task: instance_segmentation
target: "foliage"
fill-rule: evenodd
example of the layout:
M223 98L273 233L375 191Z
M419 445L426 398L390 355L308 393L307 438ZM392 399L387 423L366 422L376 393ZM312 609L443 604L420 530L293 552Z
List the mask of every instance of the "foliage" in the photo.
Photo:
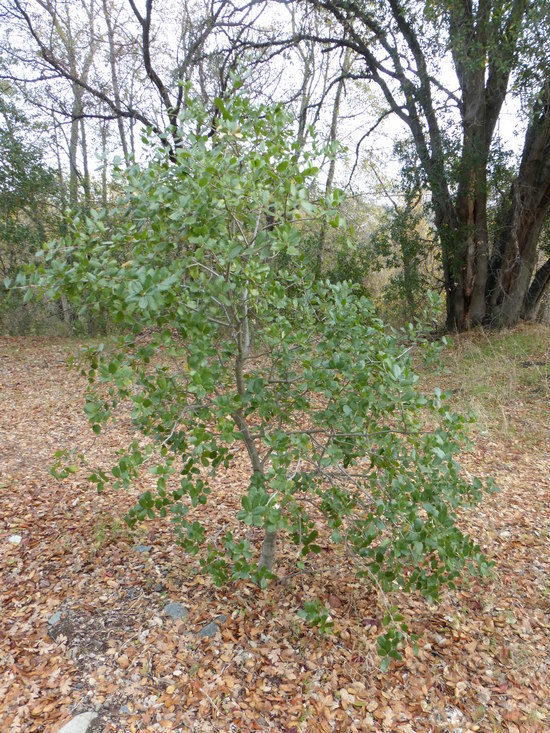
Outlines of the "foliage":
M333 283L346 282L353 283L354 287L354 292L363 294L368 296L368 276L372 268L372 263L369 256L370 252L369 248L365 245L353 247L348 246L346 242L337 242L333 246L334 252L331 260L326 268L324 275L325 279Z
M50 196L54 193L56 184L54 172L45 164L40 150L37 145L30 143L23 138L23 129L28 122L7 99L0 98L0 112L4 123L0 128L0 250L2 273L4 277L15 274L32 251L40 246L43 242L51 215L49 211Z
M426 292L438 286L434 271L438 269L433 233L429 231L420 203L411 201L403 206L387 211L380 225L374 233L371 242L372 257L371 266L372 270L389 268L391 273L390 279L384 290L384 298L391 311L391 321L418 320L426 304Z
M264 586L272 575L270 551L276 532L297 546L301 563L321 549L320 534L327 526L331 541L342 544L356 562L357 572L384 594L398 589L417 590L436 600L443 585L451 585L467 563L485 567L478 546L455 525L459 507L481 499L482 483L463 479L455 457L464 439L464 419L448 410L440 390L430 397L419 394L406 340L415 335L411 326L407 335L386 329L366 298L358 296L348 284L315 282L299 247L309 221L323 218L337 228L340 223L330 206L312 205L307 194L316 170L311 155L302 161L285 113L279 107L255 107L246 99L235 95L227 101L217 100L218 117L213 124L200 104L191 101L181 123L181 145L172 161L165 150L157 149L148 167L129 169L116 230L107 234L102 211L74 223L69 236L46 247L31 280L41 294L67 297L79 314L105 307L124 332L119 340L86 348L82 368L90 380L85 410L96 434L127 405L138 434L113 468L98 467L90 477L101 492L109 480L117 487L128 486L146 463L154 480L127 518L130 525L155 515L170 516L183 549L201 557L202 567L219 583L251 577ZM199 510L208 500L210 480L230 465L234 451L244 444L250 459L250 480L243 488L238 518L246 527L207 538ZM379 644L381 653L395 658L406 627L390 608L390 628ZM247 527L263 528L265 535L262 559L256 561ZM324 629L331 625L327 611L314 603L304 613Z
M2 279L14 277L18 270L33 257L36 251L41 248L46 238L52 236L56 225L55 207L57 190L56 174L46 164L39 146L28 140L29 121L20 112L7 93L0 97L0 115L3 123L0 127L0 272ZM6 292L3 282L0 288L0 318L20 304L18 291Z

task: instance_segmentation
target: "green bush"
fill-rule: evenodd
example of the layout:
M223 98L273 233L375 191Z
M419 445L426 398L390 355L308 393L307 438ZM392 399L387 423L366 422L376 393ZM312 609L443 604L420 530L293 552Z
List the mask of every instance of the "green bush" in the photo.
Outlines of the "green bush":
M297 544L301 557L320 552L321 519L332 542L342 543L356 562L357 572L383 592L415 589L436 600L442 585L453 583L468 561L484 566L478 547L455 526L458 507L481 499L482 484L463 480L455 457L464 439L464 419L448 411L441 395L420 395L403 335L385 328L368 301L346 283L315 282L301 247L306 220L323 219L338 227L338 218L329 208L310 203L307 192L317 171L309 157L302 161L287 116L279 107L256 107L238 95L216 102L219 114L214 127L199 104L191 103L182 123L182 144L173 160L164 149L157 150L149 165L128 172L116 230L107 234L102 211L75 223L69 237L48 246L30 279L39 292L69 299L79 316L104 308L124 332L117 341L90 347L83 353L89 384L85 410L97 434L125 403L143 439L133 441L113 468L99 467L90 477L101 492L108 482L127 487L147 461L154 480L127 518L130 524L157 514L171 518L183 548L201 557L202 566L218 582L252 577L264 587L273 573L276 537ZM241 486L241 523L265 530L260 558L244 536L209 537L199 511L208 500L210 480L229 466L235 445L245 445L250 461L249 482ZM398 615L391 613L389 631L381 638L380 652L395 658L405 630ZM324 630L331 625L326 611L314 604L304 614Z

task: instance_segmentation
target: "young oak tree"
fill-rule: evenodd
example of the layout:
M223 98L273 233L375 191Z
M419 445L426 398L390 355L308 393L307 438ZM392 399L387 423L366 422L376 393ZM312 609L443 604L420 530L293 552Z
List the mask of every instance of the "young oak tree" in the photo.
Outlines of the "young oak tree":
M417 590L435 600L442 586L451 584L467 562L483 568L484 560L476 544L456 526L457 509L482 497L482 483L465 481L454 458L464 438L464 419L448 411L439 392L430 398L420 394L404 338L384 327L365 298L356 296L349 285L313 282L312 267L301 255L301 238L312 220L324 218L337 227L337 190L324 205L311 203L308 194L317 169L294 140L287 116L280 107L257 107L236 95L216 102L219 112L215 130L203 107L191 101L181 120L182 145L173 161L169 151L159 147L149 165L126 170L125 196L120 202L115 232L107 229L103 211L75 223L71 235L48 246L32 278L42 293L69 298L79 313L106 309L121 329L120 339L84 350L89 386L85 409L96 434L124 403L129 405L137 435L113 469L98 468L91 477L101 491L109 480L117 487L128 485L147 460L156 481L127 516L130 524L157 514L171 517L182 547L201 557L202 567L220 584L230 579L252 578L265 587L274 567L277 539L295 542L302 557L321 551L316 539L324 521L332 542L343 543L356 562L357 573L385 593L398 589ZM234 446L245 444L251 471L241 496L243 532L209 538L200 517L212 477L230 466ZM395 656L404 629L393 626L379 641L381 654ZM314 604L306 606L306 617L323 628L331 623L326 611ZM263 546L257 559L247 537L246 525L263 529Z

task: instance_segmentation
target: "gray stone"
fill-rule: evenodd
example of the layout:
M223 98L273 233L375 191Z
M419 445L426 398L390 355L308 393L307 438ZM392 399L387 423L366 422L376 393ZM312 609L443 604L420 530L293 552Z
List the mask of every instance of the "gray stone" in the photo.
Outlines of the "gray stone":
M198 638L203 638L212 637L216 635L220 629L219 630L219 625L223 625L228 617L222 614L218 616L215 620L211 622L202 628L197 634Z
M143 545L139 545L134 548L138 553L142 554L150 552L152 548L152 546Z
M218 625L213 621L212 621L201 629L197 634L198 638L202 638L211 637L215 636L218 633L219 629Z
M62 612L60 611L56 611L48 620L48 624L51 626L55 626L60 621L62 617Z
M171 602L166 605L164 609L164 613L173 619L186 619L188 615L188 610L184 606L179 603Z
M95 712L86 712L78 715L62 727L57 733L86 733L89 729L92 723L99 715Z
M122 705L120 709L120 713L126 715L126 714L130 714L131 712L128 706L126 705Z

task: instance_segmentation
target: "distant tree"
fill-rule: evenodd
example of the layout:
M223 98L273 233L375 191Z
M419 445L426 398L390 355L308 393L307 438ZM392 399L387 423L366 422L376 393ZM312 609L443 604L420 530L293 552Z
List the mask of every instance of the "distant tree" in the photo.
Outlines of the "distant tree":
M74 100L73 107L65 112L74 120L87 119L116 120L124 156L128 157L129 149L125 123L129 123L132 134L134 124L151 131L172 149L180 143L178 117L184 106L184 89L191 79L198 80L204 87L208 60L216 59L207 85L216 93L222 93L228 82L233 60L232 44L211 44L211 38L223 27L226 34L246 32L247 10L241 11L228 0L221 0L212 4L145 1L141 3L112 0L79 0L78 4L60 3L50 0L2 0L4 17L17 32L18 41L9 47L14 63L11 74L22 81L25 77L40 84L57 82L61 89L71 88ZM240 23L232 22L232 16L239 12ZM88 103L86 109L81 104L85 98Z
M458 507L481 499L482 483L463 479L455 458L463 437L463 419L447 410L439 392L430 398L419 393L404 337L383 327L366 298L357 296L347 283L330 285L314 281L309 263L302 258L301 240L311 221L326 218L334 227L339 225L337 213L310 202L307 192L316 173L312 158L305 157L281 108L255 107L247 99L236 96L215 102L219 113L214 131L206 108L188 99L179 134L188 141L172 158L164 147L156 151L149 166L129 168L116 230L109 230L100 211L75 224L70 236L48 246L31 280L42 294L68 297L79 314L106 308L124 332L120 339L85 349L83 367L89 381L85 410L97 434L125 403L142 438L134 440L112 469L100 466L90 477L102 491L110 480L116 487L127 486L147 462L155 484L129 513L129 524L156 515L171 516L182 547L201 556L201 565L218 583L251 576L264 586L274 570L277 538L295 543L302 564L308 554L322 551L317 538L343 544L357 563L357 572L383 592L416 589L435 600L442 585L452 584L469 560L485 565L478 548L456 525ZM242 509L227 531L208 537L198 511L208 500L210 478L230 466L234 446L245 446L250 466L249 478L239 488ZM386 658L399 656L398 647L405 631L399 613L388 605L388 632L380 637L379 650ZM309 620L326 628L331 622L327 610L314 603L303 610ZM260 558L255 558L246 526L264 530Z
M56 174L44 161L39 141L33 142L29 132L29 121L14 103L8 87L0 97L0 269L3 278L13 276L43 244L47 238L53 236L52 225L59 212L55 210L58 181Z
M58 176L44 161L39 132L33 142L32 125L15 103L15 96L7 85L0 94L0 321L3 327L19 329L21 325L18 318L12 317L21 305L21 293L7 290L3 282L15 277L16 273L31 260L47 239L57 235L60 218L60 190Z

